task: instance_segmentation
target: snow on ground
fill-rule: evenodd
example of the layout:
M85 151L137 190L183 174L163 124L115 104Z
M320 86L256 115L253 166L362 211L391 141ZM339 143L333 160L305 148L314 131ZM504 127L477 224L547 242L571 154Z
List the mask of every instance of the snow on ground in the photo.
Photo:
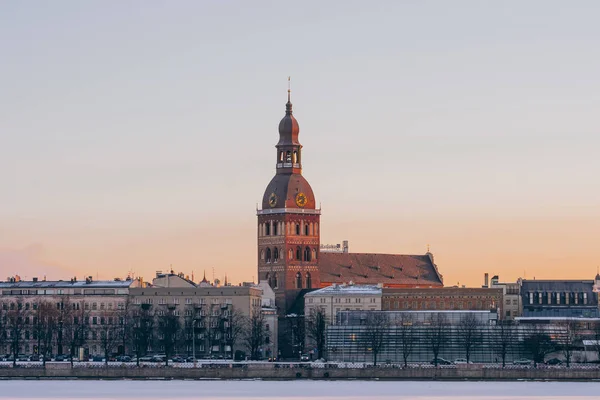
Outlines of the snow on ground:
M216 399L220 400L297 399L309 398L314 400L357 399L389 400L393 399L446 400L457 400L466 398L488 400L519 400L598 399L597 392L599 383L595 382L453 382L361 381L352 380L340 381L262 381L256 380L234 381L198 380L142 381L93 381L71 380L51 381L11 380L0 382L0 398L15 399L100 399L123 400L152 399Z

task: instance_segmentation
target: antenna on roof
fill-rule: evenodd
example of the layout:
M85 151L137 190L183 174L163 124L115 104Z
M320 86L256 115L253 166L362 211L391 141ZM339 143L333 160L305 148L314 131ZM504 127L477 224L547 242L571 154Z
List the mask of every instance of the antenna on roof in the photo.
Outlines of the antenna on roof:
M430 253L430 244L427 244L427 253Z

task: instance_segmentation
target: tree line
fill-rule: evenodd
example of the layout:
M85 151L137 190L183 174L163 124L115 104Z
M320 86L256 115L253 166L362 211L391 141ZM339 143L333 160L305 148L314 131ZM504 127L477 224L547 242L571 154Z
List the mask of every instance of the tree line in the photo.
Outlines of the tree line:
M486 352L491 355L505 368L509 355L517 353L529 356L534 364L543 363L546 356L552 353L559 353L568 367L572 363L574 352L582 347L582 339L593 339L593 349L600 360L600 323L595 323L589 326L575 319L567 319L552 325L526 324L518 325L510 321L499 321L494 325L483 324L472 314L466 314L452 325L444 313L433 313L424 321L417 322L412 313L401 314L393 319L386 312L362 312L357 328L349 336L346 330L341 340L347 345L353 342L367 355L371 356L374 366L378 363L381 354L393 354L406 366L418 347L425 349L433 356L432 362L437 366L441 360L440 356L452 347L454 351L459 350L468 364L471 362L475 351ZM317 349L319 358L324 357L325 350L340 351L334 346L328 346L326 342L329 322L324 311L318 308L312 310L306 317L306 336L309 343Z
M215 353L234 358L236 348L247 351L250 359L260 359L260 349L271 340L260 307L255 307L249 315L245 315L231 305L207 305L204 312L192 305L186 305L183 315L179 315L179 311L170 307L159 307L148 304L133 304L128 298L113 309L93 310L83 301L73 301L66 295L60 300L19 300L11 302L4 302L0 308L0 349L8 344L14 367L23 348L27 346L26 354L31 353L29 346L33 345L34 351L44 364L54 355L67 355L72 363L80 348L96 349L96 355L102 355L106 363L112 356L130 354L134 356L138 365L141 358L151 353L163 353L166 364L173 355L193 356L195 347L197 356L211 356Z

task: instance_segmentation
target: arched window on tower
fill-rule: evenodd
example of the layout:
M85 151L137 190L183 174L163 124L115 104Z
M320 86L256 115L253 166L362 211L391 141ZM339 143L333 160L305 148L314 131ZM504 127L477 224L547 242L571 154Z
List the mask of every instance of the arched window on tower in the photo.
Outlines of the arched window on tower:
M301 260L302 255L302 251L300 246L298 246L296 250L296 258L297 260Z
M316 250L314 249L312 249L312 259L315 260L317 259L316 252Z
M271 250L272 249L268 248L266 250L266 262L269 263L271 262Z
M276 246L273 251L273 258L274 262L277 262L279 258L279 250Z
M304 228L305 233L303 233L307 236L309 236L309 224L305 224L304 227Z
M296 277L296 288L298 289L302 289L302 277L300 272L297 272Z
M273 278L273 286L271 286L275 289L279 288L278 287L278 284L277 273L274 273Z
M293 260L294 257L294 253L292 249L289 249L289 254L288 256L289 260Z
M307 272L306 275L306 287L307 289L311 289L312 287L312 281L310 272Z
M282 152L281 150L279 153L279 162L283 162L284 154L283 150Z
M294 151L293 154L293 163L297 163L298 162L297 159L297 151Z
M278 224L280 223L276 222L273 225L273 235L277 236L278 234Z
M266 275L266 280L267 280L270 287L274 287L272 285L272 280L271 275L272 274L268 273Z
M311 249L308 247L307 246L304 250L304 255L303 260L306 261L311 261Z
M291 151L287 151L286 154L286 161L287 163L291 163L292 160Z
M300 233L300 224L298 223L296 223L296 235L298 235L299 237Z
M268 221L265 225L265 235L268 236L272 233L270 233L271 231L271 223L269 222Z

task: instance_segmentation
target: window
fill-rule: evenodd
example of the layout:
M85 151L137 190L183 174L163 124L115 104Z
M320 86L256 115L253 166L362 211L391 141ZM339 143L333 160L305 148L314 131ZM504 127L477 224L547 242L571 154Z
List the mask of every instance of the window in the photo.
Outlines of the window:
M298 246L296 250L296 260L301 260L301 248Z
M304 226L304 234L307 236L309 236L309 226L310 225L306 224Z
M266 260L264 260L268 263L272 262L271 261L271 250L272 249L268 248L266 250Z
M279 258L279 250L278 248L274 248L273 253L273 258L274 262L277 262Z
M273 288L277 289L278 287L277 273L274 273L273 278Z
M308 271L306 274L306 288L310 289L312 288L312 284L311 275Z
M300 225L298 222L296 225L296 235L300 235Z
M311 249L308 247L307 246L304 250L304 256L303 260L306 261L311 261Z
M272 278L270 273L267 273L266 275L266 279L270 287L274 287L273 286Z
M297 289L301 289L302 287L302 277L300 272L297 272L296 277L296 287Z
M278 222L275 222L273 225L273 235L277 236L279 232L278 231L278 226L279 226Z
M92 304L92 310L97 310L97 304L98 303L94 302Z
M188 305L192 304L192 299L190 298L186 298L185 300L185 304Z

